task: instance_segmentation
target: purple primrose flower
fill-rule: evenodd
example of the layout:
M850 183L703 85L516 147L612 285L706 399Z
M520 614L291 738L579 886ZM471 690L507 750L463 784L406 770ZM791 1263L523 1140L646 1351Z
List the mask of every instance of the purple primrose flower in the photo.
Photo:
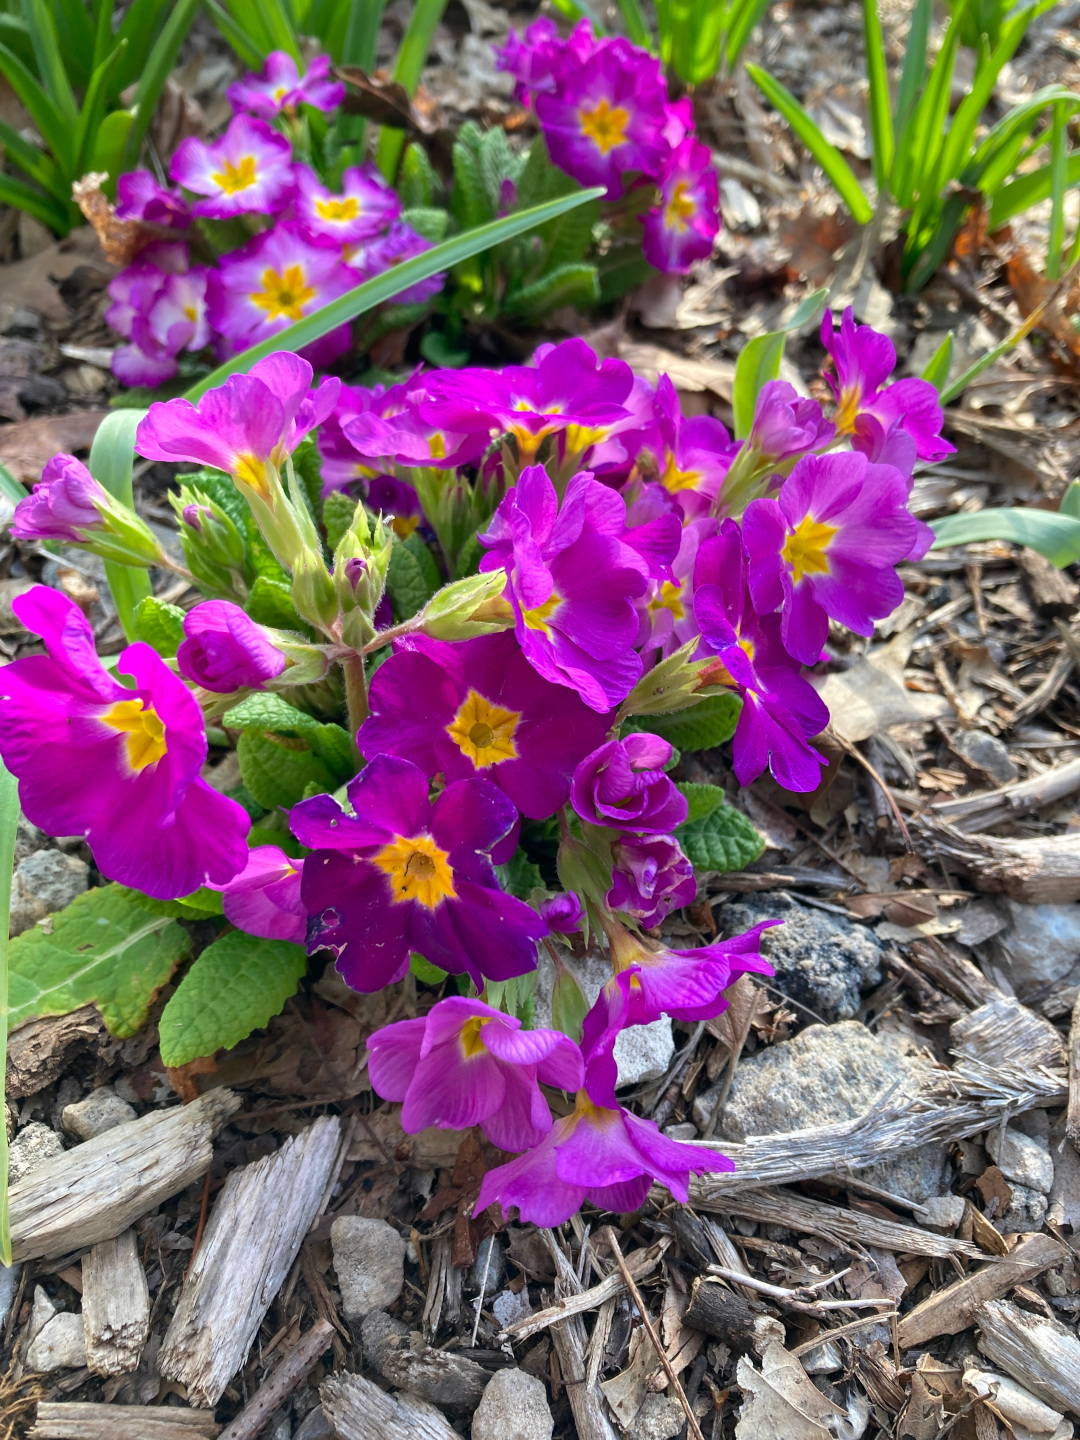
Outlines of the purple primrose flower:
M672 835L622 833L612 844L613 875L611 888L606 897L608 908L632 916L643 928L651 928L660 924L669 913L693 902L697 893L697 884L691 864Z
M611 948L617 971L604 987L584 1023L583 1048L597 1055L609 1053L618 1032L627 1025L648 1024L663 1015L691 1023L718 1016L729 1004L723 993L744 972L773 975L772 968L759 951L762 932L782 922L768 919L744 934L694 949L679 950L648 941L625 930L614 931Z
M80 543L88 533L103 530L106 524L103 514L109 503L109 496L81 462L71 454L59 453L45 464L40 482L34 486L31 494L16 505L11 526L11 534L19 540L54 540L74 544Z
M763 461L777 464L797 459L811 451L828 446L833 440L836 427L832 422L826 420L818 402L810 398L800 397L794 387L786 381L774 380L765 383L758 394L749 441L750 447L758 452Z
M416 637L379 667L372 679L369 698L371 714L358 731L357 745L369 757L385 752L410 760L431 777L441 772L449 782L480 774L502 790L523 814L540 820L558 810L569 799L571 778L580 758L602 742L609 722L586 706L573 691L544 680L528 662L511 633L504 632L454 644Z
M581 930L584 918L584 909L578 896L572 892L560 892L541 902L537 910L552 932L565 935L572 935Z
M644 254L653 266L662 272L683 273L696 261L708 258L720 228L718 180L709 148L692 137L686 137L668 158L659 181L660 201L644 218Z
M206 198L198 200L192 206L192 215L223 219L247 213L275 214L280 212L291 196L294 186L291 146L285 138L271 129L264 121L242 114L234 116L224 135L211 145L191 135L182 141L171 160L170 177L186 189Z
M301 879L304 861L291 859L277 845L257 845L249 851L245 868L221 889L224 915L234 925L250 934L264 938L303 943L306 935L307 915L301 900Z
M19 781L20 803L27 818L53 835L84 834L102 874L163 901L190 894L204 884L225 884L245 866L249 817L238 804L215 791L199 777L208 752L201 712L190 691L148 644L130 644L119 657L118 672L135 680L131 689L109 674L98 661L92 629L73 600L39 585L11 602L20 622L43 639L48 655L22 658L0 668L0 756Z
M149 171L137 169L118 175L116 188L117 198L115 213L117 219L123 221L140 221L148 224L175 229L185 229L191 224L191 214L187 203L179 192L161 186Z
M297 838L314 852L305 859L302 895L309 916L308 951L326 947L335 952L338 968L351 988L368 993L404 976L413 950L444 971L468 973L480 987L484 976L504 980L535 968L537 943L547 928L530 907L500 890L490 856L518 822L515 808L499 789L480 777L450 783L432 803L427 778L417 766L392 756L378 755L348 784L347 795L354 814L346 813L330 795L320 795L301 802L291 812L290 825Z
M687 800L662 770L674 754L671 744L657 735L641 732L628 734L624 739L608 741L583 759L575 770L571 790L573 808L582 819L594 825L643 833L665 834L685 822L688 812Z
M401 1126L409 1134L431 1127L466 1129L477 1124L499 1149L516 1152L540 1143L552 1127L552 1116L537 1082L575 1092L583 1082L584 1066L578 1046L557 1030L522 1030L520 1021L476 999L453 995L436 1003L426 1017L398 1022L376 1031L368 1038L370 1076L374 1089L387 1100L403 1102Z
M201 602L184 616L183 627L186 638L179 646L176 659L181 674L204 688L217 693L228 693L244 687L257 689L286 669L286 656L269 642L262 629L235 603L220 599Z
M306 166L297 166L295 207L298 220L313 234L328 237L345 245L371 239L400 214L401 206L398 196L372 164L346 168L342 175L341 194L335 194L321 184L314 172Z
M267 57L262 71L257 75L249 73L228 87L227 98L235 109L248 111L266 120L272 120L283 111L294 111L302 103L325 112L335 109L345 99L346 89L343 84L328 79L331 62L327 55L319 55L312 59L303 77L299 73L295 60L284 51L273 51Z

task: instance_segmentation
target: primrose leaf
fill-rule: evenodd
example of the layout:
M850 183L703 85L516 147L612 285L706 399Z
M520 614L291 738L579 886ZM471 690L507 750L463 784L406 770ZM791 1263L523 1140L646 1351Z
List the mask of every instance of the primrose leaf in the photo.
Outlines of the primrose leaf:
M703 818L684 824L675 832L676 838L697 872L710 870L724 872L743 868L761 855L765 845L764 839L742 813L725 802Z
M136 639L147 643L160 655L167 658L175 656L184 636L183 625L184 611L178 607L163 601L154 596L146 596L136 606L134 618L134 635Z
M295 992L307 966L304 946L284 941L263 939L240 931L232 931L212 943L201 953L164 1008L159 1025L162 1060L168 1067L176 1067L238 1044L256 1029L265 1026Z
M36 1017L67 1014L89 1003L96 1003L111 1034L121 1039L134 1035L144 1023L155 995L170 978L177 964L190 952L188 933L170 917L152 914L134 902L122 887L110 885L83 892L68 907L52 916L51 934L38 925L13 939L9 945L9 1027Z
M688 801L688 815L685 824L691 824L708 816L725 803L725 794L722 787L706 783L677 782L676 787Z
M702 750L712 748L727 741L734 733L741 707L741 701L732 693L724 691L705 698L689 708L668 714L631 717L623 726L624 731L643 731L659 735L683 751Z
M287 738L267 731L253 728L243 731L237 746L241 775L246 790L258 804L268 811L292 807L308 794L326 792L335 788L335 778L326 763L316 755L304 740ZM313 783L319 788L315 791L308 789Z

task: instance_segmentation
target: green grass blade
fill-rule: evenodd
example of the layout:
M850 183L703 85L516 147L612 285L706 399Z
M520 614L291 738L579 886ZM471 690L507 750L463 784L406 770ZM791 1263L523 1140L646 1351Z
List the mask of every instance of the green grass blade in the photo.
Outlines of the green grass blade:
M1015 216L1047 198L1051 194L1052 178L1052 166L1047 164L1034 171L1029 172L1001 187L992 199L989 223L991 230L996 230ZM1070 188L1080 183L1080 149L1068 152L1066 185Z
M876 0L863 0L865 50L869 84L869 104L873 150L873 170L879 192L885 191L892 168L895 147L884 40Z
M414 0L414 8L396 58L392 78L404 87L410 97L416 93L423 67L429 53L433 36L446 7L447 0ZM377 163L383 175L393 184L405 143L405 131L383 127L379 137L376 156Z
M1055 280L1059 277L1064 241L1064 202L1067 183L1068 164L1066 122L1066 111L1061 103L1054 105L1053 113L1051 147L1051 215L1049 229L1045 276L1049 280Z
M736 438L743 439L748 436L752 427L757 398L764 384L777 378L787 336L815 320L820 314L828 298L828 290L822 287L800 303L785 326L781 329L754 337L742 349L737 360L733 392L734 430Z
M113 0L103 0L98 7L94 30L93 51L91 65L91 74L101 64L119 41L114 42L112 30Z
M952 362L954 344L952 332L948 332L924 369L921 378L930 383L940 392L947 381Z
M7 955L11 889L17 828L20 812L16 781L0 761L0 1116L6 1120L5 1096L8 1020L8 966ZM0 1123L0 1264L11 1267L12 1252L8 1206L8 1152L6 1123Z
M927 82L914 107L898 144L897 162L894 166L891 187L895 199L903 208L910 208L916 196L925 190L925 177L932 171L942 145L961 26L968 0L961 0L954 12L940 49L933 62Z
M6 466L0 463L0 493L15 505L25 499L28 493L26 487L21 484Z
M113 76L114 88L111 99L138 80L151 54L155 40L163 25L163 17L167 12L169 0L133 0L123 17L116 33L115 42L127 40L128 47L120 64Z
M49 157L25 139L5 121L0 120L0 142L8 158L16 164L27 176L61 203L70 196L70 183Z
M753 30L768 10L771 0L733 0L728 9L728 26L724 49L725 66L728 73L733 72L743 49L748 41Z
M75 133L75 157L74 176L80 176L87 172L90 154L105 115L110 79L121 57L126 51L127 41L120 41L109 55L94 71L84 98Z
M781 113L824 171L858 224L868 224L874 212L850 168L837 149L826 140L805 109L786 88L766 72L755 65L747 64L746 71L774 106Z
M895 128L898 133L905 127L926 81L926 65L929 34L932 17L933 0L918 0L912 14L896 101L895 116Z
M378 32L386 0L368 0L367 4L354 4L350 6L341 59L341 63L355 65L370 74L375 67ZM368 123L363 116L342 114L337 120L337 132L342 141L363 145Z
M1060 568L1080 560L1080 521L1069 515L1036 509L1004 508L986 508L973 514L955 514L931 523L936 537L931 549L990 540L1000 540L1033 548Z
M4 44L0 42L0 70L30 115L37 129L57 161L66 169L70 169L72 150L72 127L44 92L38 80L18 56Z
M180 47L187 35L199 6L200 0L178 0L154 45L138 82L133 104L135 115L125 149L125 161L129 168L136 164L143 140L164 85L174 67Z
M616 0L626 28L627 35L632 43L648 50L654 49L654 41L646 22L638 0Z
M231 374L247 371L256 361L277 351L297 351L341 324L348 323L404 289L536 227L604 194L603 187L594 187L518 212L454 237L368 281L262 343L230 359L186 392L186 398L195 401L208 390L221 385Z
M62 60L56 28L46 0L22 0L23 12L33 45L43 90L72 125L76 123L78 111L67 73Z
M132 478L135 434L138 424L146 414L145 410L124 409L115 411L104 419L98 429L91 448L88 465L92 474L109 494L133 509ZM129 641L135 639L135 612L139 603L153 592L146 569L105 561L105 573L123 630Z
M260 70L266 55L256 40L248 34L216 0L204 0L205 7L224 38L244 64L253 70Z
M0 174L0 204L4 204L23 210L62 236L69 232L74 222L74 213L72 207L62 205L57 199L34 189L14 177Z

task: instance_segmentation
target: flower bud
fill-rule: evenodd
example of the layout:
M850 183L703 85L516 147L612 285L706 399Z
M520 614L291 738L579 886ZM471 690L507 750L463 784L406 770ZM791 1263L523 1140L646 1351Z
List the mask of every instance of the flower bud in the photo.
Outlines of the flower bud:
M465 577L444 587L433 596L419 617L418 630L433 638L449 641L465 640L511 628L514 623L513 610L501 596L506 584L505 570L498 568L482 574Z
M339 605L334 583L321 556L305 546L294 559L291 593L294 606L300 615L322 630L329 632L339 617Z
M665 714L688 708L703 698L697 691L704 682L703 676L709 665L710 661L692 661L690 657L699 644L699 638L695 638L658 663L642 677L623 703L621 709L621 716Z
M104 559L128 565L156 565L164 558L161 545L147 524L131 509L106 491L83 464L72 455L61 453L51 458L44 468L41 482L16 506L10 531L16 539L56 541L79 545Z
M268 639L265 632L238 606L226 600L212 600L197 605L185 616L183 624L185 637L176 654L180 673L206 689L218 693L229 693L244 687L262 688L265 682L280 675L286 668L286 657Z
M293 632L266 627L261 627L269 642L285 656L286 666L277 677L265 682L265 688L278 691L301 685L313 685L324 679L330 670L331 664L323 647L303 641Z
M198 582L209 590L230 592L241 598L246 594L245 577L246 560L244 539L235 523L218 504L197 489L181 486L180 493L169 497L179 520L181 540L187 565Z

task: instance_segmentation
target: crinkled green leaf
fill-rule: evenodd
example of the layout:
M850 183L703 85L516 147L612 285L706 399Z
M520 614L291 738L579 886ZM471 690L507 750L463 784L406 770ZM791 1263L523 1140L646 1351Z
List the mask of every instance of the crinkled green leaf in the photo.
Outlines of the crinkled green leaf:
M146 642L162 657L174 657L184 637L183 625L184 611L179 607L165 602L154 596L147 596L140 601L135 610L134 629L135 639Z
M430 963L420 954L413 951L410 955L410 971L418 980L430 985L440 985L447 977L447 973Z
M201 953L164 1008L159 1025L162 1060L172 1068L234 1046L277 1014L296 990L306 968L306 955L302 945L256 937L241 931L233 931L216 940Z
M704 750L724 743L733 735L741 708L741 702L734 694L725 691L707 697L691 707L674 713L632 717L623 726L624 731L644 731L660 735L682 751Z
M187 933L170 918L146 912L117 884L84 891L68 907L52 916L51 934L38 925L9 942L9 1027L40 1016L66 1014L88 1003L97 1003L110 1033L121 1038L133 1035L145 1022L152 1000L190 950Z
M432 244L441 243L446 237L449 221L449 214L444 208L433 206L417 206L404 209L401 216L402 221Z
M413 548L402 542L395 541L392 548L387 576L386 587L392 603L395 618L398 622L411 618L421 610L439 586L430 583L421 560Z
M227 711L222 718L225 728L236 730L245 730L253 727L306 737L314 733L320 724L311 716L295 708L279 695L269 692L255 692Z
M216 895L216 905L194 903L196 895L201 898L216 894L204 888L183 900L179 899L166 901L158 900L132 888L119 887L123 895L142 910L157 916L189 920L205 919L222 913L221 895Z
M743 814L728 804L723 804L701 819L685 824L676 831L676 836L684 852L698 871L712 870L725 872L744 868L762 853L765 843L763 838Z
M678 782L676 788L687 798L689 809L686 824L691 824L708 816L725 803L725 794L722 787L706 783Z
M520 899L527 901L533 889L543 885L543 879L539 867L529 860L524 850L518 846L508 863L496 867L501 884L506 891Z
M353 741L348 731L343 727L334 723L317 724L313 733L306 737L314 753L328 765L337 783L341 783L357 772L357 755Z
M322 522L326 533L328 549L333 553L345 532L349 529L356 509L356 501L342 491L332 491L324 500L322 506Z
M301 739L292 740L257 729L247 729L240 738L237 749L244 786L255 801L267 810L290 808L302 799L308 786L314 782L321 792L333 790L336 782L330 768Z
M600 299L599 273L595 265L582 262L562 265L548 272L538 280L507 296L503 309L504 313L537 316L564 305L582 308L597 304Z
M303 631L308 629L296 612L288 585L260 574L256 578L251 588L245 607L247 613L256 622L273 628Z

